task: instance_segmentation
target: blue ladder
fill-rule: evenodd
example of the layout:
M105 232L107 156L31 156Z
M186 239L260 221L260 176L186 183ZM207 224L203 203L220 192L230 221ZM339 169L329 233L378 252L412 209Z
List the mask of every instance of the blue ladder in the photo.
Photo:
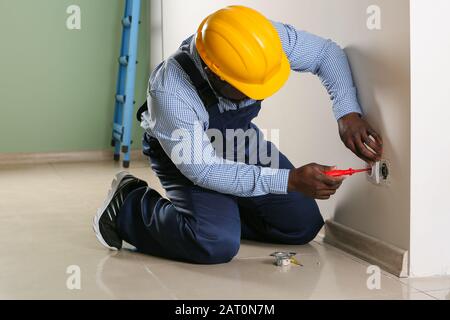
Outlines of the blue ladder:
M114 147L114 161L120 161L120 153L124 153L123 160L123 167L127 169L130 165L131 138L133 121L135 88L137 58L140 10L141 10L141 0L126 0L124 17L122 20L122 39L121 50L119 59L119 70L118 77L115 100L115 107L112 137L112 147Z

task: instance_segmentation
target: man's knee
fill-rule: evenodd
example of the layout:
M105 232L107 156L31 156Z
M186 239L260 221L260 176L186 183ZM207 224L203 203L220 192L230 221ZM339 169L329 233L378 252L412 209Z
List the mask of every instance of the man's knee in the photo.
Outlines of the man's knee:
M321 220L321 221L306 227L302 234L296 239L296 244L302 245L307 244L314 240L320 231L324 224L323 220Z
M317 235L320 231L324 224L324 220L317 205L310 208L309 212L299 212L298 215L302 215L302 219L298 225L297 237L294 237L295 244L299 244L301 245L306 244L312 241Z
M214 239L209 239L201 245L201 253L198 258L196 262L202 264L216 264L225 263L231 261L237 254L239 250L240 246L240 237L223 236L219 236Z
M324 221L317 205L314 200L311 199L311 205L299 207L298 209L291 213L291 225L288 230L279 230L278 240L286 244L299 245L303 245L313 241L323 226L324 225Z

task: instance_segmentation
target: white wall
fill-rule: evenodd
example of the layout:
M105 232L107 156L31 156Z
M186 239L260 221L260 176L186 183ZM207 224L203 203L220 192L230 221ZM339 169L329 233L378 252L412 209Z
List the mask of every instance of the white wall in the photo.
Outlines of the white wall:
M164 0L164 56L172 55L182 40L195 32L198 25L205 16L222 7L232 4L243 4L259 10L269 18L292 24L297 27L333 40L346 48L355 77L362 106L367 118L384 137L386 158L392 163L392 180L390 188L377 187L368 183L363 175L350 177L333 200L319 203L325 218L333 218L341 223L405 249L409 249L410 133L409 0L287 0L238 0L232 1L218 0L214 1L200 0L183 1L175 0ZM264 129L281 128L281 148L297 166L312 162L337 165L343 168L364 166L363 162L358 159L343 146L338 136L336 122L331 111L331 103L319 80L314 76L306 74L292 74L288 83L279 93L265 102L257 124ZM366 26L366 8L373 4L380 5L382 12L382 30L369 31Z
M151 0L149 8L150 10L150 67L152 71L163 59L164 52L163 51L163 34L162 11L163 7L162 0Z
M420 276L446 274L450 274L450 207L448 198L450 193L450 173L448 169L450 162L450 135L449 131L450 117L450 84L448 78L450 71L450 23L448 17L450 10L450 0L435 0L431 1L417 0L411 0L411 36L412 96L411 115L412 127L411 135L412 143L411 166L411 230L410 271L412 276Z

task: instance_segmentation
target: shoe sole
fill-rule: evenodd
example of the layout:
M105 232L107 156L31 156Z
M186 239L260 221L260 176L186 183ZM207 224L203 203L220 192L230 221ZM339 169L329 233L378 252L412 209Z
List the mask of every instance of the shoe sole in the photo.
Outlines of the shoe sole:
M121 182L125 177L130 176L130 173L123 171L116 175L111 185L111 189L108 192L107 197L103 204L103 206L98 209L96 214L93 219L93 229L98 240L102 245L109 249L113 251L119 251L119 249L115 247L112 247L106 243L101 234L99 226L99 221L102 215L102 214L106 214L106 209L111 202L113 197L119 186Z

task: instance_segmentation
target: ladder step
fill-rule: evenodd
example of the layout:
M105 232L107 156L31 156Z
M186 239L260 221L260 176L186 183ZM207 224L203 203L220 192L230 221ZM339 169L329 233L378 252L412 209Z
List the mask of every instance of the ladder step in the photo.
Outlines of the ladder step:
M122 140L122 134L120 134L115 131L114 130L113 135L114 139L117 141L121 142Z
M116 123L114 123L113 126L113 140L120 142L122 142L123 138L124 131L124 127L123 126Z
M119 133L117 134L122 134L124 130L124 127L123 126L116 123L114 123L113 126L113 131Z
M129 57L127 56L123 56L119 57L119 63L124 66L127 66L128 65Z
M122 25L127 28L129 28L130 27L132 22L132 17L130 16L125 17L122 21Z
M126 96L124 95L116 95L116 101L120 103L124 104L126 100Z

